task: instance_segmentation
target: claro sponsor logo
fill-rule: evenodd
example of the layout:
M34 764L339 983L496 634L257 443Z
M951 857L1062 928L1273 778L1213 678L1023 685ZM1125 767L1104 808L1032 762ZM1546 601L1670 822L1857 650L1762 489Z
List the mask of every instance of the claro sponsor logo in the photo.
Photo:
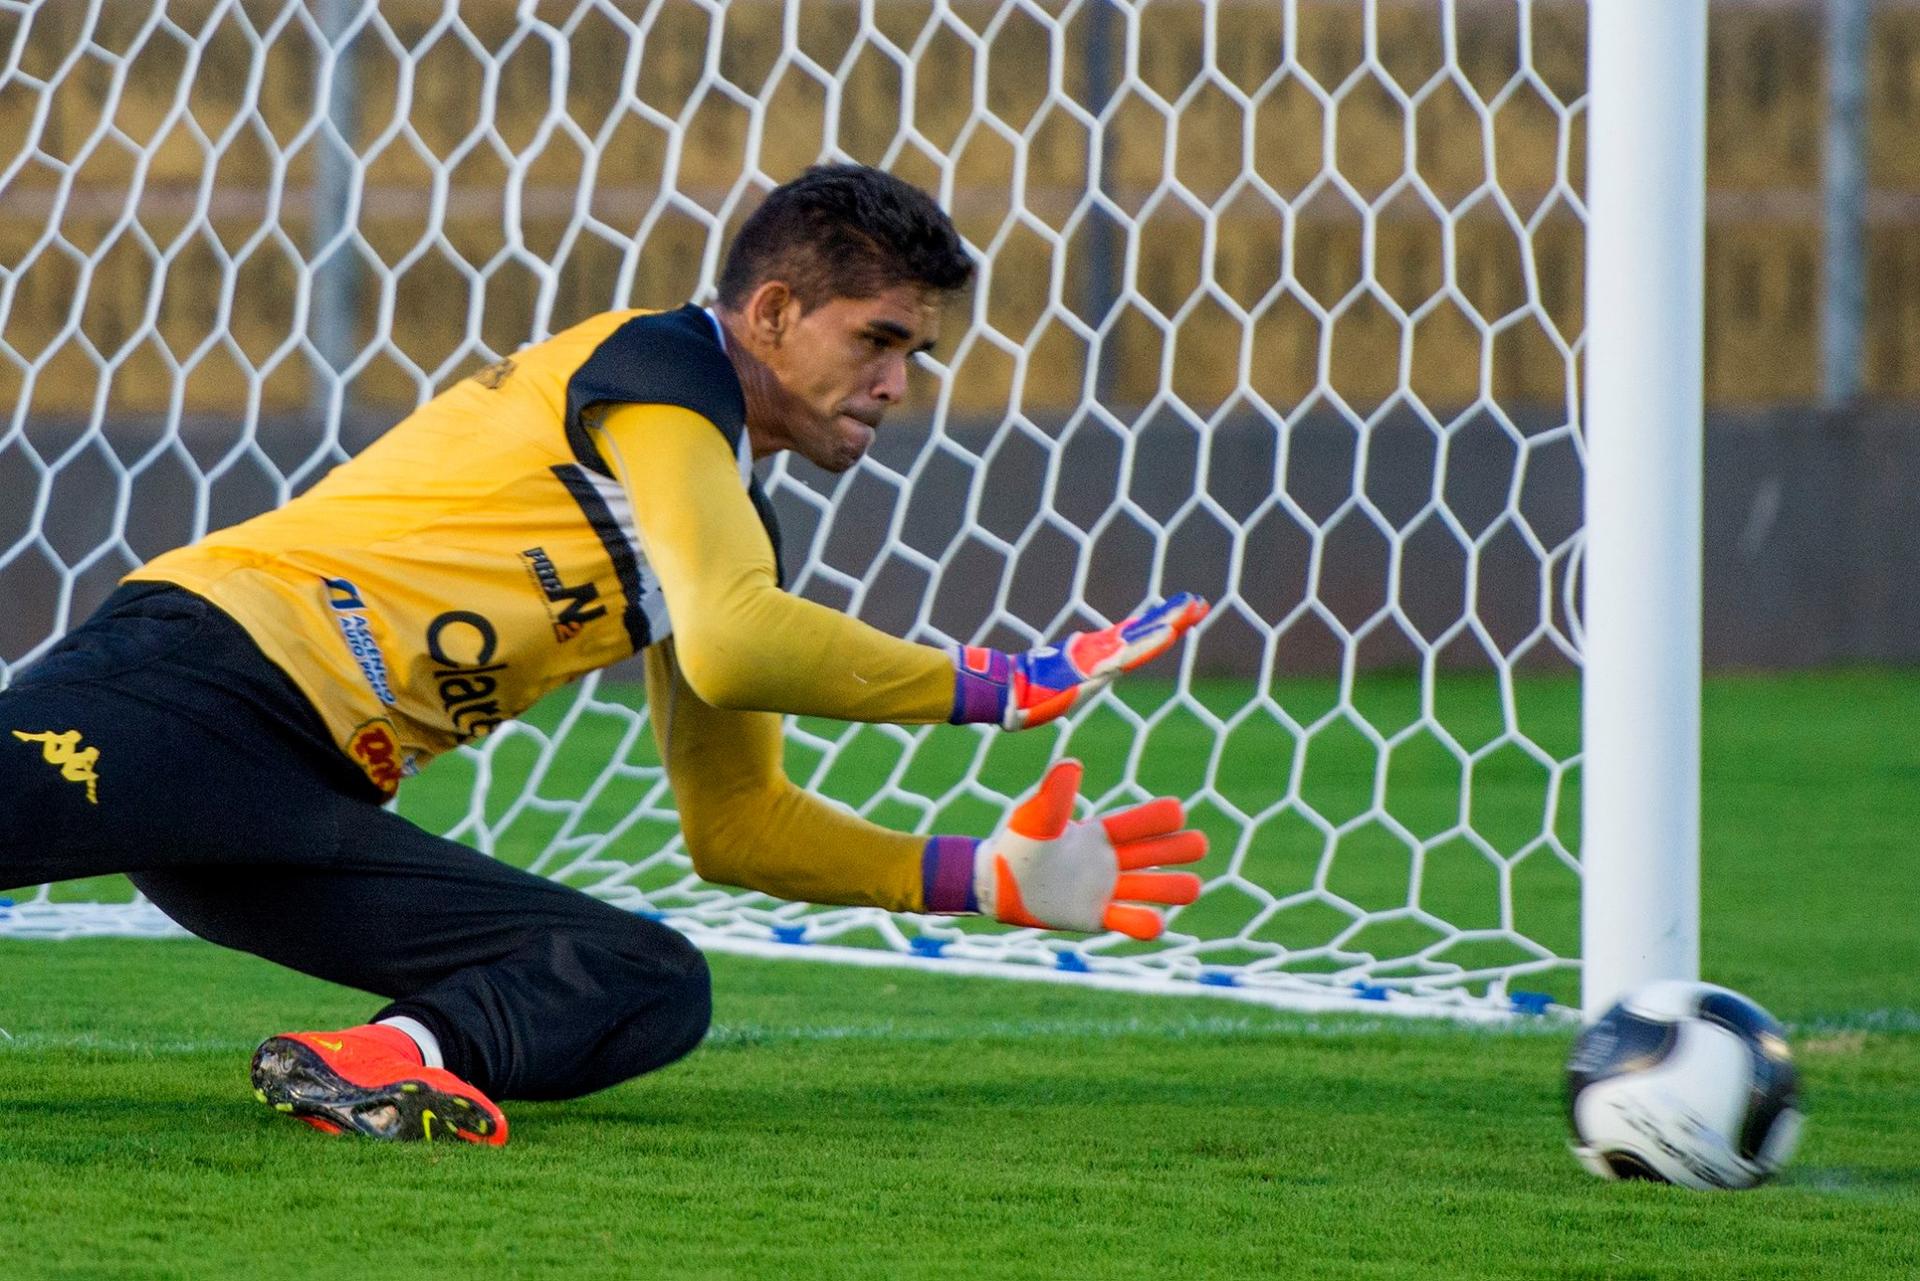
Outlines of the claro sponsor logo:
M597 587L591 583L570 587L564 583L553 562L544 549L536 547L520 553L536 585L545 597L557 640L563 643L576 637L586 624L607 615L605 605L593 605L599 596Z
M328 602L349 651L369 686L383 704L391 706L396 702L386 661L372 633L367 608L356 585L346 579L326 579Z
M347 752L384 796L395 795L405 771L401 748L390 724L384 720L368 721L356 728L348 741Z
M438 616L428 625L427 651L437 667L433 674L444 710L456 733L463 738L481 737L507 719L497 698L498 674L507 670L508 664L492 662L499 644L496 630L488 618L470 611L449 611Z

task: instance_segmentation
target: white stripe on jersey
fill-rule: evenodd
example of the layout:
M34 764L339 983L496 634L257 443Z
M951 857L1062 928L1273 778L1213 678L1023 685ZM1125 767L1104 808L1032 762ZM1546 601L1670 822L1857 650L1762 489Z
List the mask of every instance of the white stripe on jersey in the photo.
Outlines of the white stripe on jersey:
M633 553L640 584L640 600L636 603L647 619L652 640L657 641L671 635L672 625L663 591L646 555L637 530L629 495L621 483L590 468L579 468L580 473L589 478L617 523L621 535Z

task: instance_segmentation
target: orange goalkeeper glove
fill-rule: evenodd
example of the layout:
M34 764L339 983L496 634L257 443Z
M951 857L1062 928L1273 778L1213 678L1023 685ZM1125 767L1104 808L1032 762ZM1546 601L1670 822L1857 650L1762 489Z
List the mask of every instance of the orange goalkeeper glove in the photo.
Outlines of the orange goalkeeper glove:
M1209 612L1207 601L1187 593L1181 593L1121 622L1099 630L1074 633L1061 642L1016 655L974 646L958 646L952 651L956 669L955 695L949 723L992 723L1013 731L1033 727L1056 719L1124 673L1139 667L1168 650Z
M1063 760L1051 768L1036 794L1014 809L1003 829L985 841L940 836L929 840L923 868L927 911L977 911L1007 923L1031 927L1092 932L1105 928L1144 940L1157 937L1165 927L1160 912L1138 903L1173 905L1194 902L1202 883L1194 874L1147 871L1142 869L1195 862L1206 856L1206 835L1181 828L1186 818L1180 802L1167 796L1097 819L1074 821L1071 816L1084 769L1076 760Z

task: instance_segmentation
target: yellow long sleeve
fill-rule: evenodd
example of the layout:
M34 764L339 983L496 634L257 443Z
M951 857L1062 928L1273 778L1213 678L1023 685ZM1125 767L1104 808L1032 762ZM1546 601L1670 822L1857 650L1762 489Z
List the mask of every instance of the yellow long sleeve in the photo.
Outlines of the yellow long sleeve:
M676 659L677 639L650 646L645 656L647 695L656 737L681 816L682 829L698 874L709 880L806 902L877 906L894 911L923 911L923 838L880 828L794 786L782 770L780 718L768 712L725 710L705 702L688 683Z
M621 405L612 409L593 431L596 445L629 495L646 556L662 587L685 681L710 707L826 716L844 720L911 724L944 722L953 708L954 671L950 658L939 649L900 640L839 612L779 589L772 551L725 439L707 420L688 410L662 405Z

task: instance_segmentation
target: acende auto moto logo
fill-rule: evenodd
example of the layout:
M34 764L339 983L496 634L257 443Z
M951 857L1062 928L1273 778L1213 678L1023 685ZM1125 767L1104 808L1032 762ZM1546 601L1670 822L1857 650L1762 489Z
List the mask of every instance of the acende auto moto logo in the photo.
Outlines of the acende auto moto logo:
M382 703L390 706L396 703L385 658L373 636L367 608L357 587L347 579L324 579L328 594L328 602L350 653L366 682Z

